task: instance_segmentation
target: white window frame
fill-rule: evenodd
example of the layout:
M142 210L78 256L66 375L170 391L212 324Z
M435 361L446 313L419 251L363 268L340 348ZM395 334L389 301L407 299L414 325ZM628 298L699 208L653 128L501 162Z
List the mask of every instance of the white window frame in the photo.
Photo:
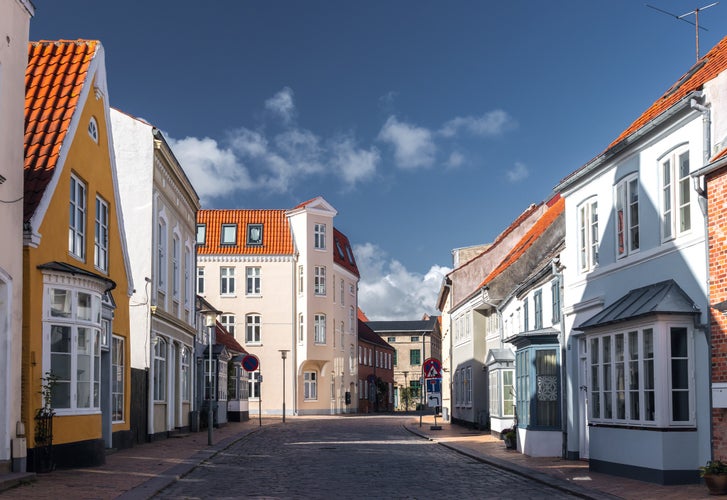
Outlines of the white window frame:
M91 414L100 412L100 379L94 378L100 364L102 323L101 314L101 295L100 291L74 287L47 285L44 290L47 300L43 309L43 329L45 340L43 344L43 373L51 373L58 378L55 384L68 384L68 406L58 406L56 400L51 403L57 415ZM52 351L54 328L60 328L70 334L67 351ZM69 357L67 379L53 370L53 358L63 356ZM87 335L86 352L79 352L79 335L81 329ZM87 385L88 405L79 405L79 399L82 395L81 384ZM82 355L88 357L85 369L80 368ZM79 380L79 375L88 372L88 380ZM82 294L86 303L82 306L79 299ZM62 298L62 303L55 299Z
M685 147L679 147L659 159L660 193L660 225L662 242L667 242L691 232L691 201L692 203L689 148Z
M305 324L304 315L303 313L299 313L298 320L298 339L299 343L303 343L305 339Z
M304 266L299 264L298 269L298 294L301 295L303 294L305 290L304 285L305 281L304 280Z
M326 295L326 266L314 266L314 291L315 295L322 296Z
M108 249L109 215L109 204L98 195L96 196L95 211L94 257L94 264L97 269L105 273L108 272Z
M262 322L261 315L257 313L250 313L245 316L245 341L247 345L253 344L258 345L262 343L262 338L261 334L262 326Z
M619 181L614 188L614 196L616 252L619 259L639 251L640 243L639 184L639 179L637 174L631 174Z
M112 336L111 361L112 366L111 370L111 405L112 423L125 422L125 402L124 398L125 382L125 338L117 336Z
M579 260L579 270L582 272L588 272L593 270L598 266L599 260L598 250L599 246L600 238L598 223L598 202L595 196L583 202L578 208L578 238Z
M258 400L260 397L261 384L260 386L261 372L258 370L254 372L247 372L248 378L248 398L251 400Z
M235 315L230 313L220 315L220 324L225 328L227 332L234 336L235 332Z
M196 281L197 289L197 294L204 296L205 291L205 267L197 267L197 283Z
M304 401L313 401L317 400L317 372L313 371L305 371L304 374Z
M254 267L246 267L246 287L245 291L247 296L261 296L261 267L256 266Z
M225 267L220 267L220 296L235 296L235 267L223 266Z
M314 315L314 344L326 344L326 314L319 313Z
M157 226L157 253L158 257L157 261L158 273L157 282L160 292L166 292L167 276L167 224L165 219L160 217Z
M314 248L317 250L326 250L326 224L320 223L314 223Z
M181 382L180 392L181 398L183 402L189 402L192 398L192 364L191 366L192 358L192 350L187 346L182 346L180 358L180 384Z
M184 294L185 292L184 301L185 309L190 310L191 300L193 293L191 282L191 269L193 268L191 255L191 251L189 246L185 245L184 264Z
M70 194L69 199L71 219L69 222L69 235L68 250L70 254L81 261L85 261L86 226L87 206L87 185L75 175L71 173L70 180Z
M172 269L173 273L172 280L173 299L178 302L180 298L181 267L181 244L179 236L175 232L172 237Z
M168 343L165 338L159 336L155 336L152 352L153 356L153 382L152 386L153 396L153 400L161 402L166 400L167 389L166 385L167 381L168 351L167 347Z
M689 319L658 319L655 321L634 323L616 330L591 334L587 337L588 360L589 366L588 381L590 408L590 422L595 424L663 428L680 428L696 426L694 363L694 341L693 322ZM674 381L672 372L671 333L674 328L686 330L687 340L687 388L680 391L688 393L688 420L678 421L673 420L672 394ZM617 366L620 362L615 346L618 335L623 335L624 355L623 384L616 383L620 371ZM652 336L652 357L644 357L644 339L650 331ZM631 359L631 346L629 335L636 331L638 352L636 359ZM603 338L611 338L611 363L604 359ZM633 417L629 398L633 392L638 395L638 418ZM648 393L653 393L654 416L652 421L647 418ZM624 393L624 418L618 418L618 404L620 391ZM634 390L630 376L638 369L638 385ZM611 416L607 415L605 400L607 395L611 400ZM598 351L594 353L594 341L598 341ZM636 369L629 367L630 362L637 363ZM604 378L610 374L610 387ZM599 403L593 404L594 396ZM651 376L647 377L651 365ZM646 385L653 382L653 388Z

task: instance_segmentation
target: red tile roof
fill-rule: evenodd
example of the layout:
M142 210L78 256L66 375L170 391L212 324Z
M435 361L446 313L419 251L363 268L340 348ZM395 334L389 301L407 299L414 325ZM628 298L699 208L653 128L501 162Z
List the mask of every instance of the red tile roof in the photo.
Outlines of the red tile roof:
M52 177L73 116L92 61L100 44L97 40L61 40L59 41L42 41L29 43L25 83L26 88L25 107L25 157L24 180L25 184L24 207L24 221L28 221L34 213Z
M335 263L343 267L355 275L355 276L360 278L360 275L356 263L352 248L347 237L334 227L334 247L333 254Z
M646 110L607 147L605 151L561 180L559 184L566 182L613 148L683 99L691 92L701 89L705 83L715 78L727 68L727 37L725 37L705 55L686 73Z
M208 209L198 211L197 224L205 224L206 228L205 244L198 246L198 255L223 254L237 255L241 254L254 255L294 255L294 246L290 226L284 210L272 209ZM221 245L221 230L222 224L237 224L237 241L235 245ZM247 224L263 224L262 245L247 245L247 228Z
M557 195L547 203L549 208L538 220L500 263L496 268L492 270L478 288L482 287L489 283L522 256L557 218L564 212L565 202L564 198Z
M247 354L247 352L237 341L234 336L229 333L223 326L220 322L216 322L215 337L215 343L218 344L224 345L231 354Z

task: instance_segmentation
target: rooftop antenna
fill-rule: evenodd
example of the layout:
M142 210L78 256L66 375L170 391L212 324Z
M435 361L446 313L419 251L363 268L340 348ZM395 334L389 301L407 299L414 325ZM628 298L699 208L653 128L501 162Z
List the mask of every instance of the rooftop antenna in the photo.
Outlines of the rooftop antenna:
M699 25L699 12L707 9L716 5L720 2L714 2L710 4L685 13L681 15L677 15L646 3L646 6L655 10L663 13L692 25L695 26L696 50L696 59L699 60L699 31L700 29L708 31L708 29ZM691 15L694 14L695 18L694 22L691 21L685 18Z

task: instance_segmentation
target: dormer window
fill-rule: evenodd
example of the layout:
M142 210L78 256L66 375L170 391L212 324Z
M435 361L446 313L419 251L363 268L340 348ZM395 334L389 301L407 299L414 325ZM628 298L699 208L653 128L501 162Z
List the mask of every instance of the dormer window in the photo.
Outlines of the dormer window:
M261 246L263 242L263 224L247 224L247 245L254 246Z
M204 224L197 224L196 229L196 244L199 245L205 245L206 241L206 225Z
M221 231L221 245L235 245L236 241L237 225L235 224L222 224Z
M91 117L87 128L89 136L91 137L94 142L98 143L98 126L95 118Z

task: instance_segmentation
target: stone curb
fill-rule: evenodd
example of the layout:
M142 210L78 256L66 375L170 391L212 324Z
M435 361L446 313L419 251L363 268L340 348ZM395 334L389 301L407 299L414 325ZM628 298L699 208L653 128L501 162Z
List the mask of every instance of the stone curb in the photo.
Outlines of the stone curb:
M463 455L467 456L478 461L522 476L559 490L585 499L600 500L620 500L620 497L581 486L552 476L544 473L484 454L474 452L464 447L461 447L455 444L442 442L431 436L413 429L408 425L404 424L404 428L411 433L418 436L429 440Z

